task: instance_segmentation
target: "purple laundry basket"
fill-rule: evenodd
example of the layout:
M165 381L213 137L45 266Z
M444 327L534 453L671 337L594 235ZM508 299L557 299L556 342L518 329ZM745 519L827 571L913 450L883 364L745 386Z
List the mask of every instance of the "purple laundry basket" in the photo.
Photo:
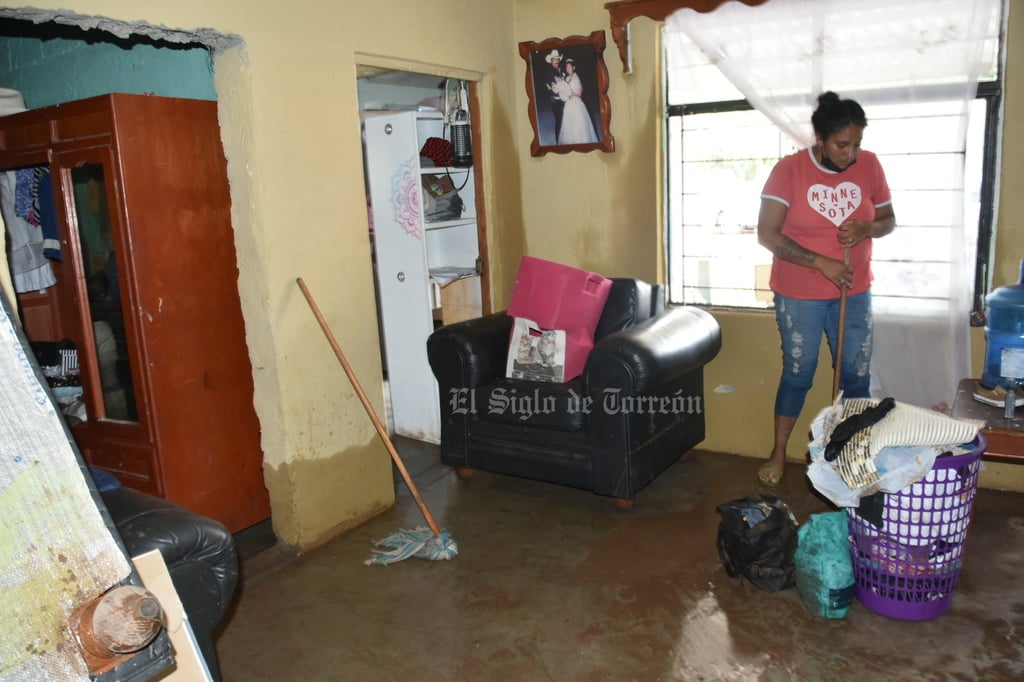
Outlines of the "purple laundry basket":
M891 618L914 621L930 620L945 614L950 608L962 565L981 463L981 457L987 446L987 440L979 433L971 443L972 451L960 455L939 457L925 478L897 492L885 494L882 529L877 527L852 508L847 509L857 599L869 609Z

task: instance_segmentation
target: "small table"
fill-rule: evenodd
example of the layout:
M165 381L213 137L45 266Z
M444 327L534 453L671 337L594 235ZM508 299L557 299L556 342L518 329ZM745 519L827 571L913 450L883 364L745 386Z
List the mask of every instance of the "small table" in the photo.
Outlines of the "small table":
M989 443L982 458L986 459L1016 462L1024 462L1024 407L1018 407L1015 419L1004 419L1004 409L983 403L972 398L976 379L962 379L958 387L958 391L951 410L951 416L955 418L984 420L987 424L982 433Z

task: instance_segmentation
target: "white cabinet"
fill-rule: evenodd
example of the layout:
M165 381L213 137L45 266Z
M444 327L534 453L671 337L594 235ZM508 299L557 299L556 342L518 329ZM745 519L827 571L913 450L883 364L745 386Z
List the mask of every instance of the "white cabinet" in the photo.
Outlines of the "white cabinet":
M463 273L471 276L450 286L459 291L460 312L466 317L466 310L480 314L479 246L473 168L440 168L421 158L420 151L430 137L444 138L444 124L440 113L399 111L363 114L364 156L371 231L374 247L378 303L394 433L433 443L440 443L440 409L437 385L427 361L426 342L436 323L448 287L442 288L442 283Z

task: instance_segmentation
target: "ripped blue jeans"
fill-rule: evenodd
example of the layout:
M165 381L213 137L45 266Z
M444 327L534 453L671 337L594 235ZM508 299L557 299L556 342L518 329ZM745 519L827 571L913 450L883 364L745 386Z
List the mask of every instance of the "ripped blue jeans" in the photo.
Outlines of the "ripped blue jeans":
M791 298L775 293L776 319L780 333L783 361L782 373L776 397L775 414L788 417L798 417L811 387L817 366L822 333L826 336L834 367L838 330L840 299L811 300ZM847 297L840 384L845 397L870 397L870 364L872 348L872 316L870 291Z

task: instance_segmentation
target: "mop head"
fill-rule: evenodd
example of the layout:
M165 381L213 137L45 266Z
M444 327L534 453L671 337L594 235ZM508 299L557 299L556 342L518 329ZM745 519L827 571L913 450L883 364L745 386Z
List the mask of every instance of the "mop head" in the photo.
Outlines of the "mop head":
M412 530L399 530L374 543L378 547L386 547L390 550L374 550L371 558L365 561L365 565L379 564L388 565L398 562L410 557L416 557L436 561L453 559L458 553L458 545L449 535L447 531L443 531L437 536L428 528L420 526Z

